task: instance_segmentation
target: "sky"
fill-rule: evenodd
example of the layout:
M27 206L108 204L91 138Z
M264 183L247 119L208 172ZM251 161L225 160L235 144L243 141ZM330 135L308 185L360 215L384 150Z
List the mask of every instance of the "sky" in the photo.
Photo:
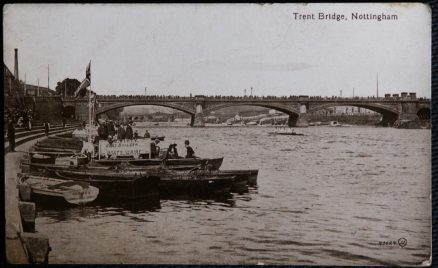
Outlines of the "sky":
M380 97L385 93L416 92L419 97L431 97L431 18L429 6L421 4L390 4L154 4L70 4L10 4L3 7L4 62L12 71L14 66L14 48L18 48L20 79L32 84L47 85L48 65L50 66L50 88L54 88L57 82L67 78L85 79L85 66L91 61L92 90L99 94L130 95L237 95L250 94L252 86L254 95L268 95L353 96L376 96L377 80ZM397 14L397 20L352 20L351 13L362 14ZM319 11L328 14L344 14L347 20L317 20ZM316 19L310 20L295 19L295 14L314 14Z

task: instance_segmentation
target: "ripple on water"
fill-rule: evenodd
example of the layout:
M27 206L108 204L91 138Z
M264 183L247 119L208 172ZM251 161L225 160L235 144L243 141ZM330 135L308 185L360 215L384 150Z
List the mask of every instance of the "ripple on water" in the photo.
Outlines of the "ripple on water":
M303 129L306 135L303 139L283 139L267 135L271 128L175 128L153 127L153 134L166 135L162 148L173 142L181 145L188 137L193 145L197 155L208 157L225 156L221 169L259 169L258 187L252 187L243 195L234 194L224 200L176 198L169 200L160 200L159 207L135 206L114 202L110 204L92 204L84 208L38 208L37 227L40 232L48 235L52 246L51 259L61 263L104 262L123 263L240 264L293 264L400 265L419 264L430 256L430 234L431 224L430 211L430 165L431 153L430 132L418 130L396 130L381 128L360 127L339 129L322 127ZM409 248L383 249L375 246L379 239L392 240L402 233L407 237Z

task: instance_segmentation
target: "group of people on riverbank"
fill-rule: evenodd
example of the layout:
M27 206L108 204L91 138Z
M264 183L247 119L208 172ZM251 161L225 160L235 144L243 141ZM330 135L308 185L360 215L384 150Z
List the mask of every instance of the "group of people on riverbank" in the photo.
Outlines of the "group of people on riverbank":
M7 134L9 145L9 151L11 152L15 152L16 142L16 127L22 127L17 123L19 122L15 123L14 121L11 117L9 120L8 118L7 129ZM47 136L49 135L50 127L50 123L47 121L46 120L43 124L45 135ZM26 128L26 130L30 131L31 129Z

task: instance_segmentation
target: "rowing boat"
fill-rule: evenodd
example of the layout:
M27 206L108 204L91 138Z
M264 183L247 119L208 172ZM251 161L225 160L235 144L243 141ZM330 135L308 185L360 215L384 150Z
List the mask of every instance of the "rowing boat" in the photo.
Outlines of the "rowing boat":
M214 170L218 170L222 164L223 160L223 156L219 158L187 158L169 159L164 162L167 168L172 169L189 169L193 168L197 166L209 166L210 169ZM163 164L163 159L102 159L100 160L94 160L93 163L108 166L114 166L123 163L127 163L134 166L140 166L144 167L151 166L157 167Z
M68 180L62 180L49 177L26 174L19 174L18 178L19 178L18 182L19 186L27 186L31 188L31 197L34 201L39 200L49 200L52 202L56 202L63 201L72 204L79 205L89 203L95 200L99 194L99 189L90 185L89 183L79 182Z
M51 174L53 174L62 179L86 182L100 189L102 198L121 199L133 199L158 198L159 190L158 186L160 178L156 176L152 176L144 172L129 172L113 170L92 170L83 168L67 167L60 167L56 168L50 167L46 167L45 170Z

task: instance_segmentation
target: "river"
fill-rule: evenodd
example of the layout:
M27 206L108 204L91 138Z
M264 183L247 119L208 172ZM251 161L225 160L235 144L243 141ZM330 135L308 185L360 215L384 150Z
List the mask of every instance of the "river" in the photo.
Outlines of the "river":
M47 235L51 243L50 263L199 264L256 264L339 265L415 265L428 260L431 252L431 131L365 127L312 127L294 129L306 136L276 136L268 134L274 127L209 127L201 128L156 126L147 128L152 135L166 135L166 140L159 144L163 147L175 141L181 154L185 138L190 140L197 155L205 157L225 156L221 169L259 169L258 186L243 194L234 194L226 199L195 200L191 199L160 200L160 205L138 204L90 204L84 207L64 208L37 208L36 230ZM143 135L144 127L137 127L139 134Z

